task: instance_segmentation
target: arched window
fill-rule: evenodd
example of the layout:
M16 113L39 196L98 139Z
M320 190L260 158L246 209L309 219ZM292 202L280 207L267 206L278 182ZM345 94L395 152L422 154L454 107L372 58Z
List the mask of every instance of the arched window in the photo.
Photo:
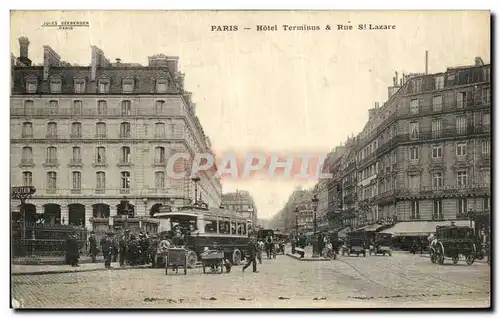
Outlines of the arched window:
M97 108L98 115L103 115L101 116L107 115L107 102L103 100L99 100L101 101L98 101Z
M24 122L22 126L22 138L29 138L33 137L33 124L30 122Z
M124 116L131 116L131 101L127 100L123 100L121 106L121 115Z
M32 172L28 171L24 171L23 173L22 171L22 185L25 186L32 186Z
M80 122L73 122L71 125L71 137L74 138L81 138L82 136L82 126Z
M130 189L130 172L126 171L122 171L124 172L121 172L121 189Z
M57 148L52 146L47 148L46 158L46 162L50 164L54 164L57 163Z
M123 138L130 138L131 136L131 132L130 123L126 122L124 122L120 124L120 137Z
M75 100L77 101L73 101L72 110L72 115L77 115L77 116L81 115L82 111L82 106L83 104L81 100Z
M155 150L155 163L158 164L164 164L166 160L165 155L165 148L163 147L156 147Z
M165 127L165 123L158 122L160 123L155 123L155 137L158 138L165 137L166 135Z
M72 189L81 189L81 172L77 171L73 171L72 174Z
M57 123L53 122L49 122L47 125L47 132L46 137L48 138L52 138L57 137Z
M126 146L123 146L121 149L120 162L123 163L131 163L131 152L130 147Z
M96 172L96 189L105 189L106 187L106 183L105 172L103 171L100 171Z

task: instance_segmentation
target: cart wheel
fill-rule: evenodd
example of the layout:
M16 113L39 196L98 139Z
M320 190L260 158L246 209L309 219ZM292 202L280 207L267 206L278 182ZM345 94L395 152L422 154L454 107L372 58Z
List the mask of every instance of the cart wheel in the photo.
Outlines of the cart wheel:
M242 256L240 250L236 249L235 249L232 254L232 263L235 265L240 265Z
M441 265L445 264L444 263L444 254L439 254L437 255L437 259L436 259L438 264Z
M198 259L196 253L192 251L189 251L187 254L186 259L187 267L190 269L196 268L195 267Z
M466 262L468 265L472 265L474 262L474 256L470 254L466 256Z
M458 263L459 259L459 257L457 256L453 256L452 259L453 264L456 265Z

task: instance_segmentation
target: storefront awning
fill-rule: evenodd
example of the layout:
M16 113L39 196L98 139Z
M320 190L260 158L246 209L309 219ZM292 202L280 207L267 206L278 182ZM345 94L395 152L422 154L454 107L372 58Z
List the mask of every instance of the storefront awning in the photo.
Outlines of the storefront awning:
M348 227L346 228L345 228L338 232L338 234L339 238L343 238L347 236L347 233L351 231L352 230Z
M392 227L384 230L379 233L387 233L391 234L396 237L409 236L427 236L435 232L437 226L451 225L451 221L412 221L408 222L400 222L396 224ZM470 221L466 220L456 220L454 222L456 226L470 226Z
M379 224L373 224L371 225L370 225L364 228L364 231L369 232L374 232L383 227L385 225Z

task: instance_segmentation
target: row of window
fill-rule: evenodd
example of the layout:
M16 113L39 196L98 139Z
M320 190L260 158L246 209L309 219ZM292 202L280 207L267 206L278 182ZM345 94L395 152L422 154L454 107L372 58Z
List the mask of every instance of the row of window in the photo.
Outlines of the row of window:
M457 109L462 109L468 105L469 95L473 92L467 91L463 91L456 94L456 105ZM443 105L443 99L442 95L437 95L432 97L432 110L436 112L442 111ZM490 104L491 100L491 88L483 88L481 92L481 101L483 105ZM418 114L421 105L418 98L410 99L410 114Z
M489 157L491 153L491 145L490 140L482 140L481 143L481 151L480 155L483 157ZM456 142L456 157L463 157L467 156L467 142ZM409 159L412 161L416 161L420 159L420 146L410 146L409 149ZM434 159L441 159L443 156L443 145L432 145L431 157Z
M362 181L376 174L378 169L378 163L376 163L369 166L358 172L358 180Z
M455 128L457 134L462 135L467 133L467 129L469 125L466 115L460 115L455 117ZM443 128L442 119L438 118L432 119L431 127L432 137L435 138L439 138L442 136ZM413 121L409 123L409 128L410 138L416 139L419 137L420 129L420 121ZM481 125L485 131L489 131L490 127L490 112L486 113L483 113L481 119Z
M119 115L124 116L132 116L132 102L129 100L125 100L121 102L121 106ZM83 115L83 101L79 100L76 100L72 102L70 109L70 113L73 115ZM96 115L111 115L108 111L107 101L103 100L99 100L97 103ZM155 114L161 115L167 113L167 109L165 101L161 100L155 101ZM48 103L48 109L46 114L54 114L54 115L59 113L59 102L56 100L50 100ZM24 100L24 113L27 115L34 114L34 100ZM113 112L112 115L118 115Z
M46 189L49 190L57 190L58 174L54 171L50 171L46 173ZM106 172L102 171L95 172L95 181L96 179L95 188L97 190L106 190ZM120 188L124 190L129 190L131 187L130 171L122 171L120 174ZM71 172L72 190L81 190L82 180L82 173L78 171ZM158 189L165 189L165 172L161 171L157 171L154 173L155 177L155 187ZM33 173L30 171L24 171L22 174L22 182L23 186L33 186Z
M174 134L176 125L171 122L173 121L167 118L166 122L159 122L154 124L155 129L154 134L155 137L167 137L167 126L168 128L168 134ZM48 122L46 130L46 138L54 138L58 137L58 124L55 122ZM78 122L71 123L70 137L75 138L82 138L82 123ZM34 136L33 129L33 122L24 122L22 125L22 138L31 138ZM97 138L105 138L107 135L107 125L103 122L99 122L95 124L95 134ZM122 122L120 125L120 138L131 138L131 123L127 122ZM147 125L144 125L147 134Z
M432 187L437 189L444 187L444 172L432 172ZM467 171L456 171L456 186L466 186L469 184L468 179L468 175ZM409 189L419 189L421 185L421 175L408 175L408 185ZM484 171L481 173L482 183L485 184L490 184L490 176L489 171Z
M53 75L49 80L49 92L53 94L58 94L62 92L63 78L58 75ZM128 94L134 93L137 82L132 78L123 78L121 84L121 92L125 94L130 93ZM87 82L85 78L73 78L73 90L75 94L81 94L86 92ZM35 94L39 88L38 81L35 75L30 75L26 81L26 92L30 94ZM106 94L110 92L110 78L98 79L97 92L99 93ZM156 78L155 89L156 93L166 93L168 89L169 83L166 78Z
M95 148L95 164L107 164L107 155L105 147L100 146ZM57 163L58 159L57 148L52 146L46 148L46 158L45 156L46 163ZM127 146L123 146L120 150L120 163L132 163L131 152L131 148ZM164 164L166 161L166 152L164 147L159 146L155 148L155 163L160 164ZM22 148L22 163L33 163L33 149L28 146ZM82 163L82 151L81 147L74 146L76 147L72 147L72 154L71 163Z
M457 218L462 218L467 217L468 211L469 213L468 207L468 203L467 198L458 198L457 201L457 205L456 214ZM442 200L433 200L432 205L432 218L436 220L440 220L444 219L443 208L443 204ZM420 201L411 201L410 204L410 219L420 219ZM482 207L485 211L490 208L490 198L488 197L482 200Z
M491 68L488 66L481 69L482 74L482 78L477 73L475 78L471 76L470 69L466 69L457 73L451 72L447 72L447 80L451 82L455 81L456 77L459 79L458 85L469 84L476 82L487 82L491 81ZM434 89L437 90L444 89L445 81L445 74L434 75ZM413 93L418 93L422 91L423 79L421 78L417 78L412 81L413 87Z

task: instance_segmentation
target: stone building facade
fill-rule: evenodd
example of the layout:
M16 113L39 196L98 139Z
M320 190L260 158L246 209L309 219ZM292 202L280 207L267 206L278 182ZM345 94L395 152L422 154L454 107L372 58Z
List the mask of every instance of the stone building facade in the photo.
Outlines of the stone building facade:
M91 226L90 218L108 218L116 215L121 201L127 200L137 216L150 216L163 203L182 205L194 200L195 183L189 175L179 179L168 174L167 163L173 154L184 153L191 155L201 152L211 152L209 139L205 134L197 117L190 93L184 90L184 74L178 71L178 58L161 55L150 56L148 66L117 62L111 64L98 47L92 47L90 67L74 66L62 61L59 55L48 46L44 46L44 66L33 66L28 56L28 39L20 38L20 54L12 68L11 117L11 182L12 186L35 185L36 193L25 205L26 218L42 219L46 222ZM211 207L218 207L221 202L221 183L213 170L199 175L200 179L196 186L204 201ZM177 172L189 168L189 163L177 160L174 165ZM20 216L19 202L11 201L14 219Z

